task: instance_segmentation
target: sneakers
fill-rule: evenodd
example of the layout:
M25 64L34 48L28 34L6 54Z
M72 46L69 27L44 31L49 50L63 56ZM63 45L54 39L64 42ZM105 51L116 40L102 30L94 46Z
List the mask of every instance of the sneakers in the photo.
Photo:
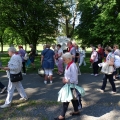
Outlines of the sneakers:
M104 90L101 89L97 89L97 91L100 91L98 92L104 93Z
M22 73L22 75L26 75L26 73Z
M0 94L4 93L7 88L5 87L1 90Z
M50 81L50 85L51 84L54 82Z
M44 81L44 84L47 84L47 81Z
M11 104L3 104L5 105L1 105L0 108L6 108L11 106Z
M21 98L18 100L23 101L27 101L29 99L27 98Z
M97 74L94 75L95 77L99 75Z
M112 94L116 94L116 92L114 91L109 92Z

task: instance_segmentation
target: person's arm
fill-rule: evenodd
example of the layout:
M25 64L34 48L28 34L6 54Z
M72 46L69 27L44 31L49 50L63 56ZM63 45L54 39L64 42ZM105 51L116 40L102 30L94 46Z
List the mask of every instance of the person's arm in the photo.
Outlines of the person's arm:
M41 66L43 61L44 56L42 54L41 56Z
M110 58L110 61L108 62L109 66L113 66L114 64L114 58Z

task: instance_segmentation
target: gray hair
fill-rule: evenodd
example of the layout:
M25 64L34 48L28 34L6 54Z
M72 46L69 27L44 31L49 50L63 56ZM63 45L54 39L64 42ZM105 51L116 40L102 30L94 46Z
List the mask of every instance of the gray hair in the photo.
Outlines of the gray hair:
M16 49L13 47L11 47L7 50L14 53L16 52Z
M67 52L61 56L63 57L61 58L70 59L72 60L72 55L68 52Z

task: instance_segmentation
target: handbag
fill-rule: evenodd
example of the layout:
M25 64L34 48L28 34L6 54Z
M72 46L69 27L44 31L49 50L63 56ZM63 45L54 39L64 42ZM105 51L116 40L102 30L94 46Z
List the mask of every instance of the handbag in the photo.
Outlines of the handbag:
M38 76L39 74L42 78L43 77L45 76L45 72L43 68L39 68L38 71Z
M21 72L17 74L10 74L10 78L11 82L17 82L23 80L22 73Z

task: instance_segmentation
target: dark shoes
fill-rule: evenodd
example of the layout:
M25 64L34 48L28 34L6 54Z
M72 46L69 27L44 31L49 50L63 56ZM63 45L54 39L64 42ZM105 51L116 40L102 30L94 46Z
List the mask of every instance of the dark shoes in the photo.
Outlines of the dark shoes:
M79 116L80 114L80 112L74 113L76 112L71 112L70 115L75 116Z

